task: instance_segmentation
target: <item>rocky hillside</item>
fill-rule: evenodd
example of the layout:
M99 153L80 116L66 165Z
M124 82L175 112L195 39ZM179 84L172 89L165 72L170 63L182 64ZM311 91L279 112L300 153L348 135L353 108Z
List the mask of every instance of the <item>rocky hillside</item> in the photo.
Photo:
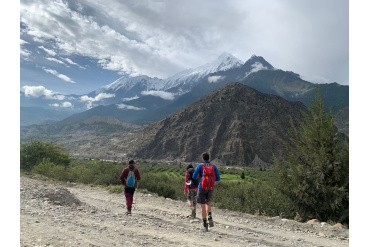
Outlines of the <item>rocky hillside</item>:
M251 166L251 164L264 162L271 163L273 155L281 158L282 152L282 140L287 139L287 130L290 126L289 117L296 119L301 117L301 111L306 109L303 103L287 101L279 96L261 93L245 85L238 83L230 83L197 100L161 121L151 124L145 128L142 136L137 142L134 157L150 159L179 159L185 161L199 161L202 151L208 151L213 161L221 165ZM257 162L253 162L256 158Z
M35 125L22 127L20 132L21 142L25 142L31 139L38 139L47 142L51 141L61 145L69 152L72 157L87 158L97 158L118 161L126 157L127 153L132 152L133 142L144 127L122 122L111 116L93 116L86 119L80 119L68 118L53 124L45 125Z

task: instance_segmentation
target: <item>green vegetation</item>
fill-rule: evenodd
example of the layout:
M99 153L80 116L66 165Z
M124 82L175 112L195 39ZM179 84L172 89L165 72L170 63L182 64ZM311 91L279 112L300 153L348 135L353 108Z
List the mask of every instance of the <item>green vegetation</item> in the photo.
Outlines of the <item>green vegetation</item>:
M287 201L274 187L274 183L276 176L273 170L245 169L225 169L219 166L219 170L221 177L221 182L217 182L213 203L220 208L226 208L233 210L255 214L255 213L273 216L280 215L288 216L290 207L283 203ZM128 165L125 163L120 163L96 160L68 159L65 163L57 162L51 158L54 155L46 155L42 152L38 152L39 156L33 155L32 162L27 163L31 169L22 169L27 166L21 166L22 170L30 174L40 174L59 181L82 183L97 186L104 186L110 191L116 193L120 193L124 190L119 178L123 169ZM184 178L186 169L186 165L170 165L155 163L150 163L138 160L136 166L140 170L141 178L138 187L138 191L154 193L167 198L185 201L186 199L183 193L184 187ZM27 156L23 152L51 145L54 154L55 149L61 151L61 148L53 144L46 144L40 141L31 141L21 145L28 148L21 148L21 156Z
M56 165L69 166L70 162L69 154L65 153L61 147L51 142L47 143L37 140L31 140L28 142L20 145L20 167L22 170L29 171L36 165L42 162L50 162Z
M293 203L294 209L300 217L304 220L311 218L316 218L322 221L329 221L340 222L349 224L349 143L338 137L336 129L333 123L333 118L331 113L325 113L320 91L317 88L317 94L315 100L310 104L309 113L304 113L303 120L295 124L291 119L290 142L286 144L286 158L285 162L276 162L276 169L279 175L279 191L290 199Z

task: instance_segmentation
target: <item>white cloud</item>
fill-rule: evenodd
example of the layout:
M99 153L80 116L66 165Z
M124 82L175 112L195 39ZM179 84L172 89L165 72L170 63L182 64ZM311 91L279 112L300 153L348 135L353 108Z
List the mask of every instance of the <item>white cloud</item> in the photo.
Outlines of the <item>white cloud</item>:
M32 53L28 50L22 47L20 49L20 54L21 58L27 59L31 54Z
M140 98L137 96L133 96L135 97L127 98L122 98L123 101L129 101L134 100Z
M30 43L26 41L25 41L21 39L20 40L20 57L26 60L27 60L27 58L31 56L32 53L30 51L23 47L23 45L28 44Z
M63 80L71 83L76 83L72 80L67 76L63 74L58 74L57 77Z
M58 75L58 72L55 70L43 68L44 71L51 74L56 75Z
M29 44L30 43L22 39L20 39L20 44L21 46L25 44Z
M55 51L48 49L43 46L38 46L38 48L44 50L47 54L51 56L55 56L57 53Z
M118 109L121 109L126 110L124 109L131 110L145 110L145 108L136 107L131 105L128 105L120 103L121 104L116 104L116 105Z
M84 95L80 97L80 100L85 102L86 101L91 101L89 102L95 101L94 98L92 98L86 95Z
M252 65L252 69L251 71L246 73L245 77L246 77L252 73L262 70L268 70L268 67L263 66L260 62L256 62Z
M81 96L80 99L82 101L89 101L93 102L95 101L99 101L103 99L108 98L115 97L115 94L114 94L101 93L99 94L93 98L86 95Z
M49 104L49 106L57 107L68 108L73 108L73 104L69 102L64 102L60 104L56 103L52 104Z
M150 95L154 96L159 97L166 100L173 100L174 98L174 94L169 92L161 91L156 91L150 90L152 91L142 91L141 94L144 95Z
M84 69L86 68L74 62L70 59L69 58L65 58L65 62L66 60L69 64L74 65L82 69Z
M63 80L71 83L76 83L67 76L62 74L60 74L55 70L43 68L44 71L48 73L52 74L59 78Z
M46 58L47 60L56 62L60 64L66 64L64 62L58 59L54 58L48 58L50 57Z
M57 94L52 91L47 89L43 86L23 86L23 89L26 97L31 97L36 98L44 96L47 99L64 100L65 98L65 96L60 94Z
M100 93L95 97L95 101L99 101L106 98L110 98L115 97L115 94Z
M86 105L86 109L91 109L93 106L92 101L88 101Z
M84 102L88 102L86 104L86 108L89 109L91 109L93 106L93 102L99 101L103 99L108 98L115 97L115 94L99 93L101 94L99 94L93 98L88 96L89 95L84 95L80 97L80 100Z
M211 76L209 77L208 78L208 82L211 83L215 83L219 80L225 77L221 76Z
M73 105L73 104L69 102L63 102L61 106L66 108L71 107L72 109Z

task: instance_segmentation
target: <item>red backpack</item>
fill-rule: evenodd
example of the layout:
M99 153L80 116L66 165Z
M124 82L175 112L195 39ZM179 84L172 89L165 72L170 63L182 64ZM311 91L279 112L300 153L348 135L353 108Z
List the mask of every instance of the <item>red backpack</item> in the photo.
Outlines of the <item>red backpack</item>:
M214 167L212 164L208 165L204 165L204 163L200 165L202 165L203 173L202 178L201 185L204 190L212 190L214 186L215 180L215 172Z

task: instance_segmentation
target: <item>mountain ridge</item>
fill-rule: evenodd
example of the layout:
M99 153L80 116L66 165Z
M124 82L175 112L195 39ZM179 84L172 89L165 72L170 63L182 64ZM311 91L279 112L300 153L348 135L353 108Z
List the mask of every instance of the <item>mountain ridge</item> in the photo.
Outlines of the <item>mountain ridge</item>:
M307 110L303 103L288 101L279 96L262 93L243 84L235 82L226 85L200 98L160 121L150 124L145 128L141 138L137 142L137 149L132 156L148 159L179 159L183 161L197 161L201 152L209 151L213 160L220 164L246 166L250 165L257 156L266 163L271 163L273 154L281 159L283 144L280 139L288 140L287 130L290 126L289 121L289 116L299 120L301 112Z

